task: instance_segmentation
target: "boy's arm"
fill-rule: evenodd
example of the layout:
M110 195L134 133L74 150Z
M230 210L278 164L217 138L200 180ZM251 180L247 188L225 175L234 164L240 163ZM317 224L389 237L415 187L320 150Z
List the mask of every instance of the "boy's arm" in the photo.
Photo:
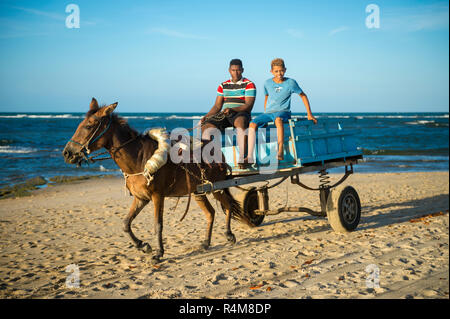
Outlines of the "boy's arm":
M317 124L317 119L313 116L311 111L309 102L308 98L305 93L303 93L303 92L299 94L302 100L305 105L305 106L307 113L307 119L309 120L311 120L315 123L313 124Z
M204 121L206 117L211 116L220 112L222 108L224 100L224 97L219 95L216 98L215 102L211 109L210 110L200 121L202 122Z
M265 95L264 108L264 113L266 111L266 107L268 99L268 95Z

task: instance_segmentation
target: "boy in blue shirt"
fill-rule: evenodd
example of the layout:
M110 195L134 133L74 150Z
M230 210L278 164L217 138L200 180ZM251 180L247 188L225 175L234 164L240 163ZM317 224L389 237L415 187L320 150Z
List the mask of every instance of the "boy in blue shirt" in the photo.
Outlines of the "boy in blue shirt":
M315 125L317 122L316 118L312 115L308 99L306 95L302 90L294 79L284 77L286 70L283 59L278 58L271 61L271 71L273 78L267 80L264 85L265 100L264 103L264 113L258 116L250 122L249 128L248 139L249 143L248 148L248 156L245 162L250 164L254 163L253 154L256 137L256 129L265 125L269 122L275 122L277 130L278 153L277 157L279 161L284 159L283 149L284 131L283 123L291 118L290 103L292 93L299 94L305 105L307 113L307 119L313 121Z

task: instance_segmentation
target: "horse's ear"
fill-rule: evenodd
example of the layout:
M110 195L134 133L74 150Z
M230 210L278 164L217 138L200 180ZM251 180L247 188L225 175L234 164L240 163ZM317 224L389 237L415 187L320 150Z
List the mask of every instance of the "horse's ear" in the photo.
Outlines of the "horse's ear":
M118 102L116 102L114 103L109 105L102 108L101 111L101 116L108 116L114 111L118 104Z
M98 104L97 100L94 98L92 98L90 105L90 109L91 111L95 111L98 110L99 107Z

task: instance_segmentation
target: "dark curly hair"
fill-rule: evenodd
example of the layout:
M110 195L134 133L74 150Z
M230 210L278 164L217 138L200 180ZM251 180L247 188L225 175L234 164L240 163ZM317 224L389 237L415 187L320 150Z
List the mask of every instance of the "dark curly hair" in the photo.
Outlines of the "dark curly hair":
M234 65L240 66L240 68L243 68L242 61L239 59L232 59L230 62L230 68L233 64Z

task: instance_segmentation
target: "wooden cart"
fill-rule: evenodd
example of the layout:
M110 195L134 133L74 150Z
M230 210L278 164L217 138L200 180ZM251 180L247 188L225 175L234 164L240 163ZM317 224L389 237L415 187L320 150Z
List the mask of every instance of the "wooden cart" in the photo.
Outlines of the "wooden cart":
M355 189L349 185L343 188L337 187L353 173L353 167L362 157L362 151L357 145L357 137L359 130L345 130L340 121L326 120L321 120L315 126L311 121L292 119L285 125L284 160L280 162L276 161L277 147L276 129L273 123L269 123L267 128L258 130L254 157L257 161L253 167L245 169L240 169L237 162L239 152L236 142L236 136L231 129L226 130L222 150L228 165L232 166L232 173L230 179L213 183L205 183L197 186L197 193L209 193L226 188L237 187L239 191L236 197L239 201L247 223L252 226L259 226L266 215L278 214L284 211L293 212L305 212L315 216L327 217L332 228L338 232L348 232L356 229L360 219L361 211L360 199ZM321 210L317 211L301 206L280 208L275 210L269 209L269 199L268 190L286 180L289 177L292 183L309 190L319 192ZM313 188L303 184L300 180L300 175L308 172L319 172L319 187ZM344 167L344 174L341 179L334 184L330 183L327 169ZM253 186L247 187L243 185L266 181L266 185L257 187ZM269 185L269 181L280 178L275 184Z

